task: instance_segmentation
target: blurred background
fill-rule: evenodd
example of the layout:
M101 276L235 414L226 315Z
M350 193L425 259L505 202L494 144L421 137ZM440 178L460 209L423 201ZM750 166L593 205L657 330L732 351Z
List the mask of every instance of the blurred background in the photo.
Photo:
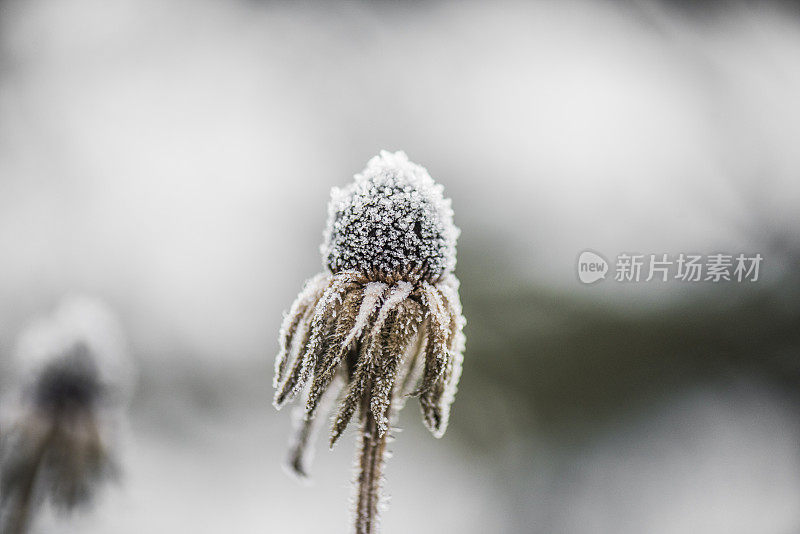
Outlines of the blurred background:
M407 403L386 475L391 504L383 519L386 533L794 533L800 531L800 112L800 17L790 4L730 2L395 2L301 3L207 0L0 0L0 393L13 385L9 367L16 336L32 316L48 311L66 292L85 292L105 299L120 315L140 370L121 453L125 477L92 508L65 521L46 513L33 531L45 533L277 533L348 532L353 431L332 453L320 442L311 488L302 486L281 472L291 417L271 407L271 377L280 319L306 279L322 269L318 251L330 187L345 185L379 149L404 150L446 188L462 231L457 269L468 326L464 373L447 435L438 442L423 428L416 401ZM576 278L576 256L589 248L612 260L620 253L760 253L764 258L757 283L616 282L610 277L589 287Z

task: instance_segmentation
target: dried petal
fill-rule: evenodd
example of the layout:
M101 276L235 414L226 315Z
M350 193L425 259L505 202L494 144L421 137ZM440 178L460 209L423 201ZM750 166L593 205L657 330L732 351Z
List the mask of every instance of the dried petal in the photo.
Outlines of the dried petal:
M423 283L423 296L428 316L428 323L427 342L425 352L425 369L422 384L412 395L417 396L429 391L437 381L442 378L451 356L448 345L450 334L451 316L443 302L441 294L438 289L427 283Z
M370 340L361 345L358 355L358 360L346 394L341 403L331 431L330 446L333 446L347 426L360 402L364 391L371 377L373 362L376 352L380 350L380 336L372 336Z
M306 418L313 418L320 397L333 379L337 367L351 346L344 342L354 327L359 313L360 303L364 294L363 290L356 289L347 294L341 307L334 327L330 329L333 333L327 343L327 348L317 361L312 383L310 387L306 404Z
M420 305L413 301L407 299L397 309L395 318L386 323L392 325L385 342L380 360L377 362L378 370L374 375L370 397L370 407L376 421L378 434L382 435L388 430L388 411L395 388L395 380L401 363L410 343L416 334L421 319L420 314Z
M279 408L296 395L305 383L315 365L317 356L324 348L324 338L330 328L331 320L336 314L335 309L336 305L341 303L342 295L355 284L353 273L341 273L333 277L331 283L317 303L310 324L310 335L301 357L298 357L291 371L276 393L273 404Z
M300 405L293 411L294 429L286 461L286 467L294 474L302 479L309 478L311 465L313 457L313 446L324 419L317 417L306 417L304 406ZM333 381L323 393L318 402L318 407L324 411L327 411L341 389L343 381L334 376Z
M275 361L275 372L273 380L273 387L277 388L284 379L284 374L289 354L294 337L308 309L314 306L324 291L330 276L326 273L320 273L306 282L304 288L293 303L289 311L284 318L279 335L279 352Z

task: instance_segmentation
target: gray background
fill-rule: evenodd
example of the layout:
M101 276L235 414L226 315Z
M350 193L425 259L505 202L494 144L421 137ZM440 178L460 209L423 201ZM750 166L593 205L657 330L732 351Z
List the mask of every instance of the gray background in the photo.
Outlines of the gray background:
M800 24L794 11L780 4L713 3L698 7L646 2L497 2L275 3L211 0L4 0L0 10L0 388L12 386L9 361L15 337L30 317L50 309L64 293L77 291L102 296L120 314L141 373L120 447L126 476L91 509L65 522L45 513L37 533L284 533L347 532L353 432L330 454L323 445L316 455L314 487L302 487L280 471L290 418L270 407L272 365L281 315L307 278L322 269L318 251L330 187L347 183L379 149L403 149L444 185L462 230L458 269L468 324L465 368L449 431L440 442L426 434L415 401L406 405L388 469L386 533L788 533L800 530L799 279ZM613 259L620 253L762 253L761 279L754 284L577 282L575 259L587 247Z

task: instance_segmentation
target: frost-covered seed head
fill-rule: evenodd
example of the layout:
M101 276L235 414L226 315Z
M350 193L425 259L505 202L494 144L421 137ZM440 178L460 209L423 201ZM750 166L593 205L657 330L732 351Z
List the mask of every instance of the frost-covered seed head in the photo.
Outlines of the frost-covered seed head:
M363 173L355 175L355 181L344 188L332 188L328 222L321 251L325 265L333 274L350 269L385 277L413 271L423 278L433 282L456 267L456 241L460 232L453 222L453 213L450 199L443 198L443 187L435 183L425 168L409 161L405 153L381 151L379 155L372 158Z

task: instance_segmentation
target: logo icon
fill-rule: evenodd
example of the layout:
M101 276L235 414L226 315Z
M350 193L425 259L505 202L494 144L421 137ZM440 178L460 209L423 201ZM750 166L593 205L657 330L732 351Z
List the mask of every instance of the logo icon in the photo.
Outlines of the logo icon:
M585 284L591 284L605 278L609 268L609 264L603 257L596 253L587 250L582 252L579 257L577 266L578 270L578 276L580 281Z

